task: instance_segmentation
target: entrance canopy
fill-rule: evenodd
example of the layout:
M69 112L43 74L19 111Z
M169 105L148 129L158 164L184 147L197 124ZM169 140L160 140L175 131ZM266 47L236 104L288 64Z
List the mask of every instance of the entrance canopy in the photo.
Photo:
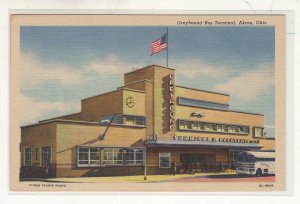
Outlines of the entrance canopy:
M254 149L259 149L263 146L256 143L240 143L226 142L222 142L202 141L191 141L173 140L146 140L145 142L145 146L148 147L198 147L217 148L228 148L243 149L247 150Z

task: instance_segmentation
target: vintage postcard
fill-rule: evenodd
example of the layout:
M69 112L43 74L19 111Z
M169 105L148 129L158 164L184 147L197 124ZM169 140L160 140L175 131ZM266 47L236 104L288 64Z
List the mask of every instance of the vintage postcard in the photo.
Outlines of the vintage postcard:
M10 186L12 191L70 191L123 192L282 192L286 190L285 130L285 15L280 15L104 15L11 15L11 55L10 104L11 122Z

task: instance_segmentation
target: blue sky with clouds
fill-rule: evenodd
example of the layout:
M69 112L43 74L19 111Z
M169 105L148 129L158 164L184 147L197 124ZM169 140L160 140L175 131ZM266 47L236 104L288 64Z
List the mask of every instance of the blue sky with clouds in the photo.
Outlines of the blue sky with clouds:
M160 37L166 32L166 27L78 27L26 26L21 28L21 93L28 108L23 112L22 124L26 124L47 118L80 111L80 100L87 97L115 89L123 84L123 73L130 71L133 67L138 68L153 64L166 66L166 52L150 56L150 43ZM248 27L244 26L228 27L215 27L169 27L169 67L176 68L177 78L177 84L207 90L228 93L231 97L230 105L231 109L265 114L265 123L268 136L274 136L274 51L274 27Z

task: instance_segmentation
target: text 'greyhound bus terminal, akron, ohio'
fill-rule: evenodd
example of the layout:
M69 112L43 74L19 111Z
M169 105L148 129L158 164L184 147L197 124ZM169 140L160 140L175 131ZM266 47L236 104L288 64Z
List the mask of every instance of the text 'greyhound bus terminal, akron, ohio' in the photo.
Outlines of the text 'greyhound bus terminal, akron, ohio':
M20 178L31 178L44 177L45 171L45 166L49 166L49 177L115 176L128 175L158 174L172 174L171 163L175 160L177 167L177 173L200 172L214 172L218 170L218 165L221 161L225 168L234 168L238 152L247 150L258 151L275 151L275 139L264 137L264 115L231 110L229 106L229 95L176 85L176 79L175 69L154 65L152 65L124 74L124 86L120 87L113 91L81 100L81 112L41 121L36 124L21 127L21 142L20 146L21 160Z

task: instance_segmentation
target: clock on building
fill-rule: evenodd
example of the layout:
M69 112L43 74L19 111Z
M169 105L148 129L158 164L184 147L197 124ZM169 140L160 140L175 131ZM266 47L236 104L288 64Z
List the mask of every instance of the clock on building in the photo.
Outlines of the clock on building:
M135 105L135 101L133 97L131 96L130 96L126 98L125 102L127 107L131 108Z

